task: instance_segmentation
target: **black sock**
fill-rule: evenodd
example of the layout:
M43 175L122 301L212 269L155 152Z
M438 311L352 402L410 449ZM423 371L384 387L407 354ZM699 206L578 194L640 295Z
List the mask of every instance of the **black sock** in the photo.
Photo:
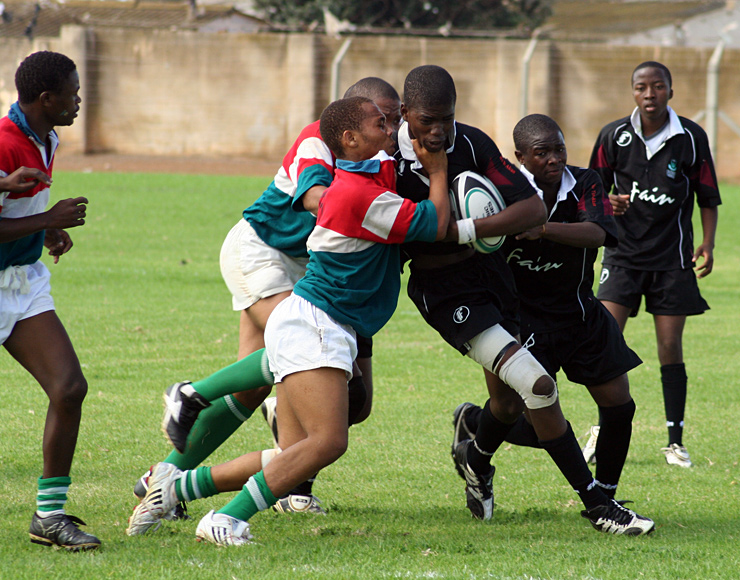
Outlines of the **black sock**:
M600 430L595 452L596 462L596 472L595 477L604 490L607 496L613 498L625 463L630 444L632 428L632 420L634 416L636 407L635 402L631 400L627 403L614 407L599 407L600 425Z
M476 433L475 444L468 447L467 461L470 467L477 473L483 474L490 472L491 457L504 441L513 424L506 424L494 417L490 410L489 401L487 401L480 414L479 424Z
M608 503L609 499L597 485L583 457L581 449L569 423L566 432L561 436L555 439L546 441L540 441L541 446L546 450L573 489L577 492L586 509L590 509Z
M317 474L304 482L295 486L287 495L297 495L312 496L312 487L315 480Z
M483 410L482 407L474 406L469 408L464 417L464 422L467 428L471 433L476 434L480 421L480 417ZM485 405L488 405L487 401Z
M354 376L348 383L348 395L349 399L348 416L348 424L351 426L356 423L356 419L364 407L367 399L367 390L362 375Z
M661 377L666 418L668 430L669 444L675 443L682 446L682 437L684 422L684 415L687 393L687 377L684 363L661 366Z
M536 448L542 448L533 426L527 421L524 415L521 415L507 435L505 440L510 443L520 446L524 446Z

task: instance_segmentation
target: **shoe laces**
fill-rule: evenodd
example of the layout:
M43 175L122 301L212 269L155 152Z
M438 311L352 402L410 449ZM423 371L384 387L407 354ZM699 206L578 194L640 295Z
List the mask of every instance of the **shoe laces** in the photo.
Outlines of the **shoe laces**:
M632 511L624 507L616 501L612 500L611 504L606 506L607 510L606 517L621 525L626 525L630 523L635 515Z

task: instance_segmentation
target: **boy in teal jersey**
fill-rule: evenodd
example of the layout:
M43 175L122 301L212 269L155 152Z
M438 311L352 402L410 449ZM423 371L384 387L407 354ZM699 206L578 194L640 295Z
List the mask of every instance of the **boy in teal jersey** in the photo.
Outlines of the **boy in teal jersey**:
M169 388L167 398L176 410L181 401L184 417L168 411L163 426L175 448L164 461L183 469L195 468L232 435L261 405L272 389L272 378L265 375L261 350L264 346L263 334L267 318L278 303L289 296L295 283L304 275L308 258L306 241L315 224L318 201L334 175L334 157L322 139L317 121L304 128L286 155L273 181L259 198L246 209L223 243L220 260L222 275L232 295L233 309L240 312L240 322L238 362L204 379L191 384L187 381L176 383ZM350 384L350 420L353 425L369 417L372 405L372 337L358 338L358 370ZM386 116L386 122L395 132L400 124L400 99L395 89L385 81L376 77L364 77L348 88L344 96L360 96L372 99ZM312 491L313 477L289 492L275 507L280 512L325 513ZM270 421L274 434L278 431L273 397L263 405L263 412ZM136 484L134 492L140 499L146 494L149 471Z
M430 241L444 238L449 217L445 151L432 154L417 146L419 158L430 175L430 199L416 204L395 194L395 163L389 155L394 146L383 114L371 100L358 97L333 102L321 116L321 134L338 160L335 180L322 197L317 224L307 243L311 255L306 276L296 285L293 293L275 308L266 328L265 339L271 367L278 385L277 391L282 417L288 427L283 451L265 464L261 452L255 452L219 466L184 473L170 464L159 464L153 469L149 490L131 518L129 529L147 531L180 500L192 494L202 497L244 486L241 492L221 510L207 514L198 525L196 538L221 545L239 545L251 541L248 520L256 513L272 506L280 495L341 456L347 447L348 412L347 381L352 375L352 362L357 353L355 329L371 336L385 324L395 308L400 286L400 242L416 239Z

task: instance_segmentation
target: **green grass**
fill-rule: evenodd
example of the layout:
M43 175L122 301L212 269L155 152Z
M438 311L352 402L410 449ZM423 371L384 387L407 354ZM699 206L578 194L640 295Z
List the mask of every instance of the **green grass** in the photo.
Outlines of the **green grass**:
M700 285L713 310L688 322L684 348L690 380L686 440L697 467L690 471L667 467L659 450L666 440L652 322L644 313L627 325L628 340L646 362L630 375L637 406L632 447L618 494L657 522L657 532L646 538L612 537L597 533L579 514L580 503L544 452L505 446L496 454L496 508L492 523L473 522L464 506L463 488L450 462L451 412L460 401L484 401L483 375L475 364L457 354L426 326L404 294L394 317L375 339L375 409L367 422L352 429L348 454L321 473L314 490L331 512L327 517L283 517L267 511L251 520L257 544L228 550L194 542L196 521L208 510L223 505L233 494L190 503L191 522L167 522L156 534L128 539L123 530L133 505L132 486L143 471L170 451L159 430L162 388L175 380L202 377L236 360L238 320L218 268L219 245L246 205L260 193L269 180L235 177L61 173L55 176L55 198L84 195L90 199L88 224L71 232L76 247L50 270L57 309L75 344L89 382L68 510L84 519L105 544L97 554L67 554L30 544L26 531L34 505L35 481L41 471L41 437L47 400L38 385L4 351L0 356L0 381L5 404L0 407L0 458L5 490L0 503L0 578L281 578L292 579L443 578L656 580L737 579L740 568L740 529L737 419L740 397L736 384L740 238L736 188L724 187L715 272ZM255 417L212 457L212 464L270 445L270 434L261 417ZM585 433L597 413L584 388L561 381L562 405L577 434Z

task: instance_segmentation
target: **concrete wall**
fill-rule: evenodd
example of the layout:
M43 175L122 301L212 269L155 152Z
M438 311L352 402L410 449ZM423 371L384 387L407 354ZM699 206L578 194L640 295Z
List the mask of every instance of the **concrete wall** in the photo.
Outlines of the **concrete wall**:
M0 46L0 110L4 113L15 99L13 72L24 56L36 50L51 49L69 54L78 64L82 80L83 111L73 127L62 129L63 146L69 151L104 152L145 155L192 155L246 157L279 161L303 125L315 120L331 97L331 63L345 40L307 34L213 34L179 31L142 31L127 29L91 29L65 26L60 37L34 41L7 39ZM635 65L645 60L660 60L671 68L674 78L673 107L682 115L694 118L705 108L706 68L712 50L668 47L619 47L597 44L539 41L530 68L529 111L550 114L564 130L572 164L587 164L595 136L605 123L630 113L633 107L629 79ZM446 67L455 79L458 92L457 119L478 126L492 136L507 157L513 158L511 131L520 117L522 61L529 42L523 41L367 36L354 38L339 69L339 93L361 77L383 76L401 91L406 72L417 65L432 63ZM727 50L721 62L719 108L740 125L740 77L729 74L740 66L740 50ZM721 179L740 179L740 166L734 159L740 137L720 121L716 156Z

